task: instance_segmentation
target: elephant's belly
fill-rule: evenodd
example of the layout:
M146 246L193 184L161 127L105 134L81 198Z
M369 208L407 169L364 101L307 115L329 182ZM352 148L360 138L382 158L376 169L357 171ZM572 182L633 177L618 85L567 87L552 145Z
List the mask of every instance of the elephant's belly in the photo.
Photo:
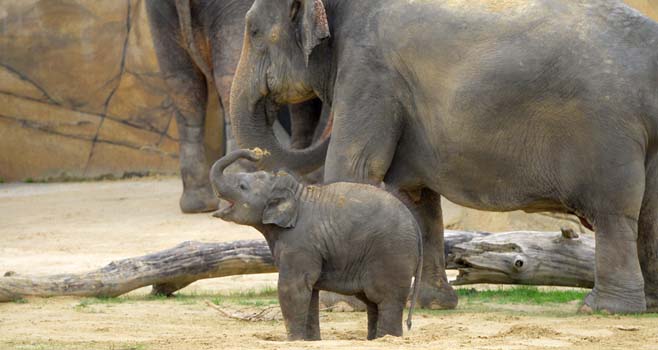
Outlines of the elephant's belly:
M530 212L545 211L563 211L567 209L563 207L562 201L540 185L535 186L522 184L528 180L514 177L499 178L493 184L479 179L471 179L455 176L444 176L438 180L437 192L449 200L457 204L479 210L496 211L503 211L522 210ZM487 171L482 171L484 177Z
M562 211L567 198L559 197L566 194L563 190L575 184L565 183L554 169L568 169L576 174L584 173L577 168L583 163L567 155L562 156L546 151L542 145L530 146L518 143L511 137L503 143L486 134L478 135L477 131L467 137L462 130L461 139L444 137L431 148L421 151L434 157L417 157L419 144L401 145L400 154L393 162L386 180L396 187L404 189L427 187L458 204L479 210L498 211L524 210L529 211ZM519 135L511 131L509 135Z
M327 274L323 273L319 280L315 284L314 288L321 290L347 295L354 295L363 292L363 287L359 281L355 281L354 279L346 278L337 273L331 274Z

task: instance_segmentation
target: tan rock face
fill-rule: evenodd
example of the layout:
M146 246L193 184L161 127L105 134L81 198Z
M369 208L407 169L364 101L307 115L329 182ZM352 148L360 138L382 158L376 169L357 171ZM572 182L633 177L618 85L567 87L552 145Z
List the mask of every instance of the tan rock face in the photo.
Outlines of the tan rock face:
M160 75L142 0L0 0L0 148L0 178L7 181L67 176L83 177L110 174L119 176L126 172L176 172L178 151L173 108Z
M142 0L0 0L0 179L8 181L66 176L82 177L109 174L120 175L126 172L172 172L177 170L177 133L172 104L161 79ZM207 118L206 138L210 154L218 154L221 135L220 116L210 114ZM658 20L658 0L626 0L629 4Z

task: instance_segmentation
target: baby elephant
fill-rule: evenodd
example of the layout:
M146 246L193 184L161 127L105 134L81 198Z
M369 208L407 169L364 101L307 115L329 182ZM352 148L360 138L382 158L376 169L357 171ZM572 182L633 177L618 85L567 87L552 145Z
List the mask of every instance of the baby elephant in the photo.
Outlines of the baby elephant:
M368 340L387 335L401 336L403 311L409 293L411 277L415 279L407 326L411 328L411 316L417 295L422 267L422 245L420 231L412 214L400 201L386 191L370 185L349 183L335 183L323 186L305 186L290 175L282 172L275 174L263 171L248 173L224 174L224 168L242 157L256 163L264 156L262 150L235 150L216 162L210 172L211 185L222 203L214 217L254 227L264 234L279 271L278 296L289 340L320 340L318 297L320 289L355 296L367 304Z

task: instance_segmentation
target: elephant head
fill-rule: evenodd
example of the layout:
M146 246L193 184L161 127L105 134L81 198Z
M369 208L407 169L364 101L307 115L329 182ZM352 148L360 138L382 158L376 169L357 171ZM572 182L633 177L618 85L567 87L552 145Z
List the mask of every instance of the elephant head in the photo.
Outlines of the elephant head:
M263 152L258 149L251 150L241 149L232 152L215 162L210 171L210 181L214 191L221 200L220 209L213 214L215 217L241 224L255 226L263 224L274 224L280 227L287 228L294 227L297 219L297 210L298 198L302 185L292 176L283 172L275 174L263 171L247 173L246 172L225 174L225 168L240 158L244 158L255 162L263 159Z
M270 126L280 105L301 103L317 96L311 87L307 65L314 48L330 35L325 9L321 0L286 0L278 1L256 0L246 16L245 29L242 52L231 90L231 115L233 128L238 144L242 147L260 147L270 152L271 156L266 159L262 165L267 168L281 166L294 171L305 173L313 170L322 165L327 151L328 139L301 150L287 149L279 143Z

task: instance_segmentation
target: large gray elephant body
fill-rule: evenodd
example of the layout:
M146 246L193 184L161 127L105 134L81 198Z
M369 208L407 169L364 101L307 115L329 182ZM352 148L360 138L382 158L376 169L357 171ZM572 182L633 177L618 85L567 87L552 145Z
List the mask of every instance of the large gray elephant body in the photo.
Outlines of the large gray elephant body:
M393 0L342 1L336 0L291 0L272 2L257 0L247 16L247 34L231 97L236 138L242 147L262 146L274 153L286 152L262 132L262 122L272 105L304 100L316 96L332 106L334 125L325 167L325 181L385 182L388 187L407 192L426 234L422 306L455 307L457 298L445 279L439 194L468 207L487 210L561 211L575 214L592 224L596 231L596 284L585 301L588 308L616 312L640 312L658 306L658 24L616 0L437 0L433 1Z
M254 0L147 0L146 5L159 64L176 111L176 119L180 143L180 166L184 189L180 202L181 211L190 213L209 211L217 208L217 200L214 196L207 177L210 163L219 155L209 156L204 146L205 120L210 95L207 87L215 87L219 97L219 107L224 118L226 134L224 138L227 150L234 148L233 138L230 132L229 103L230 88L238 61L242 44L245 14ZM310 146L314 137L314 131L319 122L322 106L318 100L290 107L292 123L291 148L302 149ZM326 143L298 154L305 154L305 167L294 169L306 171L321 166L326 150ZM271 126L275 118L269 121ZM219 139L223 135L214 135ZM321 122L326 122L328 115Z

